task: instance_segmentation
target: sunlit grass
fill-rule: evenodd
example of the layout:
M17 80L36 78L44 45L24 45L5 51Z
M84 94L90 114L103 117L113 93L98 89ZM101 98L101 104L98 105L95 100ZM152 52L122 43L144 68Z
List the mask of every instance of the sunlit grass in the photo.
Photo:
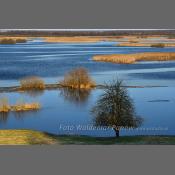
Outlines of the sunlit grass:
M77 145L124 145L128 144L133 145L137 145L136 144L140 145L151 144L149 145L160 144L170 144L174 145L175 143L175 137L173 136L122 136L118 138L112 137L92 137L88 136L70 135L54 135L42 132L30 130L23 130L19 129L21 130L0 130L0 145L24 145L47 144L68 145L72 144Z
M22 101L22 102L19 103L18 101L15 105L10 105L8 101L8 98L7 97L3 97L1 98L0 99L0 112L2 113L6 113L12 111L19 112L24 111L39 110L41 106L40 105L38 102L27 103Z
M57 142L57 140L45 133L36 131L28 130L0 130L0 145L26 145L43 144L53 144Z
M10 44L23 43L27 42L27 39L23 38L14 38L8 37L6 38L0 38L0 44Z
M34 76L29 76L31 77L26 77L20 80L20 90L44 90L45 88L45 84L44 79L43 81L40 77Z
M170 53L163 52L165 53L157 52L151 52L147 53L143 53L127 54L120 54L104 55L98 55L93 57L93 60L96 61L110 62L122 64L130 64L134 63L138 61L162 61L175 60L175 55L174 51L173 53L168 52Z

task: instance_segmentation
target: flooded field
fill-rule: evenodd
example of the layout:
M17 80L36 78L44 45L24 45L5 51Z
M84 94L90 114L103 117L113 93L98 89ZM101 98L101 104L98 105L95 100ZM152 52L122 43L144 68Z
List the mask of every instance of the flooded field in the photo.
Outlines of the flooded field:
M175 117L175 100L174 96L175 88L175 61L168 61L164 62L154 61L148 61L138 62L134 64L118 64L98 62L93 61L92 56L100 54L131 53L148 52L175 52L175 47L165 48L135 47L117 47L115 42L80 43L49 43L45 42L41 39L36 39L27 42L13 45L0 45L0 87L19 85L19 79L30 75L34 75L42 77L46 83L56 83L63 77L65 73L76 67L86 67L97 84L102 84L111 80L117 77L123 80L126 85L159 86L164 86L166 87L143 88L128 88L129 93L133 100L135 105L137 114L143 117L144 121L142 126L136 130L121 130L121 135L175 135L175 129L174 125ZM101 128L91 128L93 119L90 110L98 98L103 92L103 90L97 89L76 94L59 89L57 90L47 90L36 93L23 93L17 92L0 94L3 96L7 96L12 103L21 97L28 102L38 101L42 107L40 111L20 113L11 112L6 115L0 115L0 129L31 129L43 131L56 134L75 134L95 136L114 136L113 130L104 130Z

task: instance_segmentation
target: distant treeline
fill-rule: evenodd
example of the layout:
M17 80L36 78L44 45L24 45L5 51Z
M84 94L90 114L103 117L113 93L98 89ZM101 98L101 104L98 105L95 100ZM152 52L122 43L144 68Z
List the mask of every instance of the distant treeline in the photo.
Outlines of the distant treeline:
M151 35L164 35L175 36L175 30L151 30L147 31L143 30L133 30L129 31L124 30L110 31L111 30L107 31L100 30L98 31L66 31L46 31L40 30L42 31L30 30L10 30L6 31L0 31L0 36L37 36L112 36L129 35L140 35L144 36Z

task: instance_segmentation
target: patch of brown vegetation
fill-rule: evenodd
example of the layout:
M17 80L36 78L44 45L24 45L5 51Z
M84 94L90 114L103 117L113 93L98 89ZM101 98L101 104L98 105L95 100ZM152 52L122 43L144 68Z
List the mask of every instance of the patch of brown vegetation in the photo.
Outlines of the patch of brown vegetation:
M66 74L65 73L64 79L59 83L62 85L66 87L78 89L87 89L91 88L95 86L95 82L93 81L89 75L87 70L84 68L79 68L75 69L71 71Z
M10 37L0 36L0 44L11 44L22 43L27 42L27 39L29 38L25 37Z
M40 104L36 102L31 103L27 103L23 102L17 103L14 105L10 105L8 101L8 98L4 97L3 96L0 100L0 112L6 113L12 111L18 112L25 111L36 110L40 109Z
M8 129L10 130L0 130L0 145L31 145L40 144L38 145L45 144L53 144L58 143L56 139L55 138L50 136L49 134L42 132L30 130L12 130Z
M117 41L118 39L118 37L102 37L98 36L100 37L96 36L97 37L89 36L76 36L74 37L41 37L47 42L70 42L74 43L75 41L75 43L88 42L93 42L108 41Z
M23 111L38 110L40 109L40 104L36 102L32 102L34 103L27 103L12 105L11 107L11 111L15 111L17 112L20 111L18 112Z
M136 62L137 61L162 61L175 60L175 52L171 53L167 52L169 53L152 52L148 52L150 53L144 53L128 54L120 54L104 55L97 55L93 57L93 60L96 61L110 62L114 63L125 64L131 64Z
M163 44L164 46L165 47L175 47L175 43L154 43L156 44L152 43L146 43L132 42L122 42L118 44L115 46L119 46L122 47L120 46L131 47L153 47L151 46L156 45Z
M26 77L20 80L20 90L41 90L45 89L45 84L44 79L43 81L40 77L34 76L29 76L31 77Z

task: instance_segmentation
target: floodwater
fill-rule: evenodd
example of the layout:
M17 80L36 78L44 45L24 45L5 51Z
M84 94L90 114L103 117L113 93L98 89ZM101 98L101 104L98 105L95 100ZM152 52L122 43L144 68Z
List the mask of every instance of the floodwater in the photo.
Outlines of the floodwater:
M0 45L0 86L8 86L17 85L20 78L31 75L36 75L41 77L48 83L54 83L59 81L63 77L65 73L72 69L80 66L88 69L91 75L96 82L101 84L109 81L117 77L124 80L125 85L134 85L167 86L165 87L143 88L129 88L128 91L134 102L137 114L144 118L143 125L139 128L134 130L132 129L128 130L124 129L121 130L121 135L175 135L175 99L174 95L175 89L175 61L159 62L140 62L130 65L96 62L92 60L93 55L102 54L125 53L152 52L175 52L175 48L121 47L116 47L114 42L84 43L47 43L42 40L37 39L23 44L9 45ZM8 97L11 104L22 98L28 102L39 101L42 107L39 111L33 112L18 113L12 112L6 115L0 115L0 129L33 129L56 134L76 134L96 136L113 136L114 132L110 129L102 128L95 128L93 125L93 117L90 111L98 98L103 93L103 89L83 92L71 92L64 90L48 90L41 92L20 93L16 92L2 94L0 95Z

